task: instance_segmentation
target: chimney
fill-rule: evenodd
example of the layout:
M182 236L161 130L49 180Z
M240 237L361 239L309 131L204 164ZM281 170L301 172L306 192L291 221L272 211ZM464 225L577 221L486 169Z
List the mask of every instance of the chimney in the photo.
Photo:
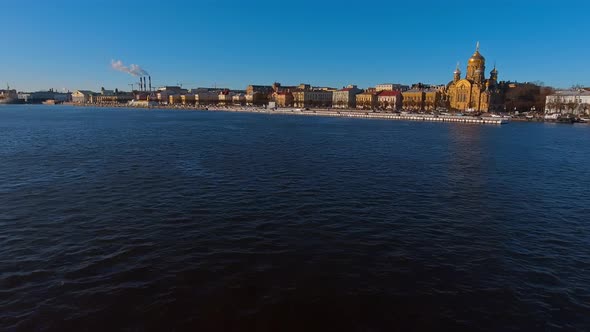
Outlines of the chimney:
M148 76L149 80L149 91L152 91L151 78L151 76Z
M139 90L142 91L143 91L143 80L141 76L140 79L140 86Z

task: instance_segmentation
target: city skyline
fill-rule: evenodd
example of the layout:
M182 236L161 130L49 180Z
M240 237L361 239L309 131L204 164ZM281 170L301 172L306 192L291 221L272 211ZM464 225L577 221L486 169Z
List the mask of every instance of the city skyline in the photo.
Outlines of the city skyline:
M265 1L254 4L207 1L196 4L160 3L151 1L129 2L124 6L108 1L99 5L62 1L58 3L36 4L32 12L25 2L7 4L7 10L13 13L0 22L0 30L13 32L15 40L9 50L0 54L0 83L24 91L42 90L52 88L60 90L115 88L130 90L129 84L139 80L120 69L132 71L131 64L138 65L151 75L155 86L182 84L186 87L213 86L242 89L251 84L267 84L277 81L287 84L310 83L314 85L340 87L350 84L366 87L385 82L445 84L450 83L457 61L462 71L478 40L488 63L488 73L496 62L501 80L520 81L540 81L559 88L566 88L575 84L590 85L590 70L584 63L590 47L579 40L577 32L583 29L584 9L590 9L590 4L573 2L569 7L548 8L532 2L483 4L461 1L451 4L423 1L420 6L410 2L364 6L302 1L287 6ZM556 24L547 25L541 18L551 17Z

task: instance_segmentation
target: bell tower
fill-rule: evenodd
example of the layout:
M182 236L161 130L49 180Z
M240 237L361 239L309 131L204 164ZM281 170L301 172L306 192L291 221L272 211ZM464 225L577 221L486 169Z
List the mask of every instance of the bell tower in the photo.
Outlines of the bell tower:
M479 42L477 42L476 49L474 53L468 61L467 70L467 74L466 79L476 82L482 82L485 78L484 79L485 67L485 58L480 54L479 49Z
M454 77L453 81L456 82L460 80L461 78L461 72L459 66L459 62L457 62L457 64L456 68L454 72Z
M496 82L498 81L498 69L497 71L496 66L494 63L494 67L493 69L490 73L490 80Z

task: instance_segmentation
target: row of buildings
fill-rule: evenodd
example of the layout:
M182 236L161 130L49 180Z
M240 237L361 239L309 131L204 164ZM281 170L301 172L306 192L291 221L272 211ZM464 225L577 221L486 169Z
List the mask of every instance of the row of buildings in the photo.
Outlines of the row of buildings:
M120 104L129 102L135 98L135 94L132 92L122 92L117 89L113 90L107 90L101 87L101 91L98 93L88 90L77 90L71 94L71 101L75 103L82 104Z
M386 83L362 90L353 84L339 89L328 87L315 87L308 84L301 84L294 86L284 86L279 83L268 85L250 85L244 91L202 88L187 90L177 86L162 87L154 91L141 90L128 93L102 89L100 93L81 90L72 93L72 101L76 103L98 103L102 104L135 102L188 105L233 104L242 105L267 105L272 103L277 107L296 107L300 108L325 107L348 109L352 108L368 110L395 110L430 111L440 108L448 108L465 111L485 111L501 109L500 91L497 84L498 72L494 67L489 79L485 79L485 58L480 54L478 45L475 52L469 60L465 77L461 78L461 72L458 67L454 73L454 79L446 85L434 86L416 84L410 87L400 84Z
M324 108L376 110L390 110L431 111L437 109L466 109L453 107L453 99L458 103L466 103L465 91L456 85L454 89L444 86L430 86L418 83L410 87L397 84L379 84L373 88L361 89L354 85L336 89L325 87L313 87L307 83L296 86L282 86L279 82L269 86L259 85L249 85L246 90L238 91L234 90L209 88L185 89L175 86L162 87L152 92L143 91L125 92L101 89L98 93L79 89L73 93L38 92L25 95L29 102L38 102L48 99L85 104L120 104L132 102L190 106L199 105L268 105L272 103L275 107ZM577 89L556 91L543 98L544 104L537 108L532 104L528 106L518 106L519 110L543 110L547 114L559 114L590 115L590 89ZM486 104L495 97L488 89L483 89L477 98L482 104ZM506 83L502 85L502 93L525 86L530 90L531 84ZM504 102L492 101L496 104L495 109L508 112L517 110L507 106ZM472 96L478 94L477 85L470 88ZM522 99L529 99L530 95L524 95ZM23 97L23 93L19 93L19 98Z
M278 107L354 109L396 111L401 110L416 111L451 110L466 112L513 112L527 110L538 112L543 110L548 114L573 114L577 115L590 113L590 91L582 89L545 93L541 87L528 83L503 82L498 80L498 71L495 66L486 77L486 59L480 52L478 43L474 52L468 60L464 76L458 64L453 74L452 80L443 85L430 85L418 83L411 86L391 83L385 83L362 89L353 84L338 89L330 87L320 87L304 84L284 86L279 83L268 85L250 85L244 90L233 90L222 88L205 88L187 89L177 86L167 86L152 90L150 81L148 90L145 77L140 89L130 92L103 89L99 92L79 90L69 94L60 94L51 90L25 95L19 94L19 99L38 101L49 99L85 104L121 104L130 103L138 105L146 105L159 104L197 106L210 105L244 105Z
M308 84L301 84L297 86L282 86L279 82L269 86L259 85L251 85L242 91L209 88L185 89L175 86L163 87L151 92L144 91L124 92L103 89L98 93L86 90L78 90L71 94L71 101L80 104L111 104L151 102L160 104L177 105L249 105L260 106L272 103L275 107L322 108L338 108L345 109L354 108L368 110L374 109L391 110L399 110L403 108L411 110L431 110L440 105L444 91L443 87L434 87L418 84L412 87L395 84L380 84L373 88L361 89L354 85L350 85L341 89L336 89L328 87L313 87Z
M26 92L18 92L14 89L10 89L9 87L6 89L0 89L0 104L20 104L25 103L34 104L41 103L45 102L49 100L60 102L66 102L71 100L71 92L58 92L51 89L46 91Z

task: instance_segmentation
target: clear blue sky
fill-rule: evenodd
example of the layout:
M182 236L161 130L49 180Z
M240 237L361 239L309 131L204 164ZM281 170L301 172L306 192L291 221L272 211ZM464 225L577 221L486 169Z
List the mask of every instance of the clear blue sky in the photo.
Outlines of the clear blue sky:
M4 40L0 51L0 87L8 83L21 91L52 88L83 89L113 88L128 89L128 83L138 81L129 75L112 69L110 60L120 60L126 65L137 64L149 72L155 85L183 83L185 87L218 85L238 89L250 84L269 84L277 80L286 85L302 83L339 87L350 83L365 87L385 82L414 83L447 83L451 78L456 62L460 60L462 71L478 40L487 62L487 75L496 61L502 80L532 81L539 80L553 86L568 87L575 83L590 86L590 44L587 36L590 17L590 1L482 1L478 6L477 1L354 1L215 1L207 0L185 1L59 1L20 0L3 2L0 26Z

